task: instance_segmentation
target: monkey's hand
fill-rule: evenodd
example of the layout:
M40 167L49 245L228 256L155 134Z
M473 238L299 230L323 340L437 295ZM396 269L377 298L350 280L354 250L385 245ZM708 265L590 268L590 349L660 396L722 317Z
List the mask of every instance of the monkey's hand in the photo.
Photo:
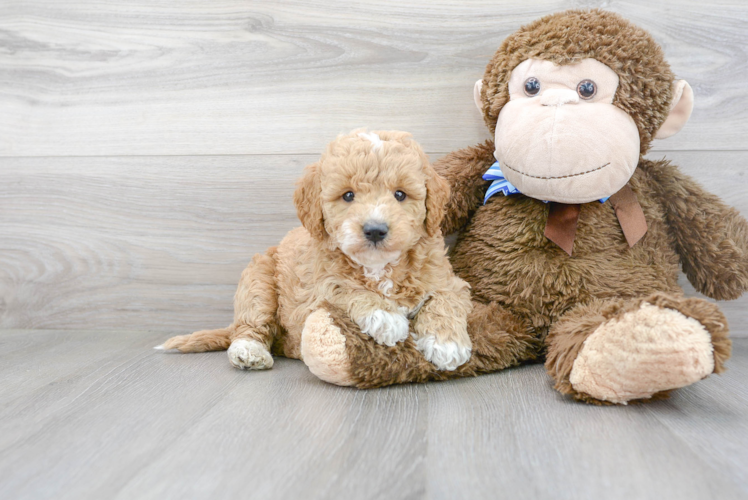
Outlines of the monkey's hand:
M699 184L667 162L650 162L647 168L660 192L660 200L665 209L669 228L674 238L684 272L697 291L718 300L733 300L748 289L748 223L736 209L728 206L718 197L705 191Z
M460 229L482 202L486 190L491 181L484 181L482 176L495 161L493 154L495 149L492 141L486 141L485 143L459 150L448 154L434 163L434 169L449 183L451 190L450 198L446 206L446 213L441 227L443 235L448 235Z

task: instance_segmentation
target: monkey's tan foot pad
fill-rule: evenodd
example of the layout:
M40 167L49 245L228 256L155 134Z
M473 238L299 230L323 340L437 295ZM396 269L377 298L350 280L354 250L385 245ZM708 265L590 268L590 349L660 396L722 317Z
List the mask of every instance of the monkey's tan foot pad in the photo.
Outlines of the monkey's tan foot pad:
M274 362L272 356L264 345L256 340L248 339L236 339L231 344L227 351L229 359L232 365L237 368L251 370L262 370L272 368Z
M714 371L713 347L710 334L700 322L677 311L656 306L645 302L638 310L631 311L618 318L612 319L600 325L586 340L574 363L570 376L570 382L575 390L600 400L622 404L635 399L646 399L659 392L684 387L704 378Z
M339 327L335 325L329 313L323 309L317 309L306 320L301 339L301 354L303 360L313 374L325 382L343 386L353 386L350 361L346 350L346 339Z

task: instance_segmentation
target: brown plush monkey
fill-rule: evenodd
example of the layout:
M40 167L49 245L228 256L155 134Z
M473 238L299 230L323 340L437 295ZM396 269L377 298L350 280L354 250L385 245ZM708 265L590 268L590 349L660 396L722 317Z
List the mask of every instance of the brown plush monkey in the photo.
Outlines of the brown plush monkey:
M681 267L697 290L719 300L738 298L748 287L748 224L738 213L667 162L643 159L653 139L667 137L682 129L692 110L693 94L686 81L675 80L661 50L649 34L615 14L597 10L552 14L521 28L505 40L488 65L483 79L476 84L475 100L496 140L452 153L434 166L451 184L452 194L442 232L461 231L451 260L457 274L471 285L475 307L468 323L474 350L470 361L453 372L438 371L420 355L411 340L393 347L378 346L333 309L329 310L336 328L312 334L326 336L331 345L345 344L345 360L334 359L346 375L337 383L365 387L468 376L502 369L544 356L547 370L560 392L593 403L618 403L655 398L723 370L731 351L726 319L717 306L702 299L684 298L676 280Z

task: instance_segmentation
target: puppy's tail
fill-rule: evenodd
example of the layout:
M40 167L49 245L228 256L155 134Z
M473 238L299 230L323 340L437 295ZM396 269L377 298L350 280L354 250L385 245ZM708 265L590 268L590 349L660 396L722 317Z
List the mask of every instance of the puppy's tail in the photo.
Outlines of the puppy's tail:
M189 335L176 336L169 339L161 345L154 347L154 349L161 350L169 350L176 349L184 353L190 353L211 351L226 350L230 346L233 329L229 328L197 331Z

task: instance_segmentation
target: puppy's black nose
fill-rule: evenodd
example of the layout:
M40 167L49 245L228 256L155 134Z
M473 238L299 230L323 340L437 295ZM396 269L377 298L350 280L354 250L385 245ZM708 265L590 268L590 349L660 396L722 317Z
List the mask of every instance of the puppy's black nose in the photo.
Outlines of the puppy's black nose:
M366 239L374 243L376 243L382 240L387 236L388 232L388 228L387 224L381 223L366 223L363 228L364 236L365 234Z

